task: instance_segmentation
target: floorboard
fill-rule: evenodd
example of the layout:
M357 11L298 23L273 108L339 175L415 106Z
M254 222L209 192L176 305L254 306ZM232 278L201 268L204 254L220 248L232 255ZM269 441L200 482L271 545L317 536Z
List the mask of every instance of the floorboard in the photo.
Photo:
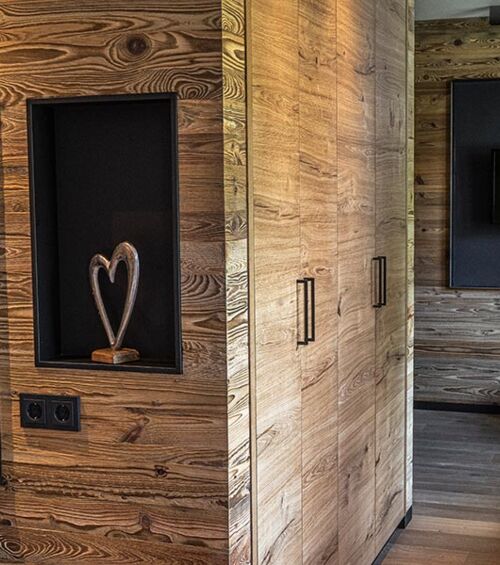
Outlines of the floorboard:
M384 561L384 565L500 565L500 415L416 410L415 414L414 491L414 517L408 529L401 531L394 541Z

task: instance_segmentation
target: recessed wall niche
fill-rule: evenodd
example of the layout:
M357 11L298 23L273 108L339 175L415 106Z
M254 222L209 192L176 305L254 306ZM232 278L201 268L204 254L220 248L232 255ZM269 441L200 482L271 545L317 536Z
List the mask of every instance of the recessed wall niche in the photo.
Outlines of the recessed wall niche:
M181 373L181 335L176 100L175 94L156 94L56 99L28 100L28 111L35 325L35 363L40 366L174 373ZM140 351L141 361L121 365L104 365L91 362L90 357L93 350L109 345L92 296L88 272L90 259L98 252L110 257L116 244L128 240L136 247L140 258L140 279L136 303L124 342L124 347L132 347ZM115 332L122 316L127 284L127 268L121 262L113 285L102 271L99 280L104 303Z

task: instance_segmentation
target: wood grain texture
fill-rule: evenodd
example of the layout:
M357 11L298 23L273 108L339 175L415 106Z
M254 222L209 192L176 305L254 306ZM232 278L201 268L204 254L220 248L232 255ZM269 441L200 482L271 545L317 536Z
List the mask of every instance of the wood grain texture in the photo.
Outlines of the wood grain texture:
M253 71L252 84L265 85L270 93L265 99L275 104L293 99L298 109L299 124L279 115L261 116L261 101L252 96L254 186L256 353L256 419L258 424L264 409L279 425L271 456L257 448L257 510L259 563L369 563L375 556L376 496L375 426L376 422L375 319L370 289L372 258L375 253L376 106L375 3L366 1L363 5L300 1L298 7L299 66L294 65L293 53L280 49L281 61L285 55L290 77L286 98L278 81ZM380 539L395 527L392 503L398 508L393 492L389 450L400 448L395 466L399 471L399 520L403 514L405 409L406 209L406 3L396 22L403 43L391 46L404 77L400 80L402 113L396 126L399 136L392 144L385 138L379 140L381 162L394 150L398 160L400 206L396 215L381 205L379 221L383 227L387 221L391 237L399 238L398 275L393 282L399 306L398 330L386 340L396 342L399 352L384 352L402 371L394 393L390 376L387 380L388 411L381 414L380 438L390 437L382 448L380 483L381 498ZM287 286L294 275L315 277L317 288L317 341L300 351L301 397L290 384L272 397L263 390L272 361L280 364L273 374L274 379L287 369L291 381L290 353L285 350L287 334L274 333L273 348L265 349L259 341L262 297L280 297L280 319L288 316ZM282 166L284 148L288 159L298 159L300 164L298 182L293 161L287 163L287 192L274 180L273 186L259 187L262 177L260 167ZM289 239L287 264L282 266L274 238L279 237L281 247L292 224L292 210L300 217L300 269L297 273L295 241ZM280 190L281 204L289 207L276 218L266 210L270 225L262 225L260 204L263 191L268 199ZM294 41L296 11L292 8L286 26L280 28L288 41ZM296 482L301 477L302 489L296 506L291 508L286 498ZM257 149L263 141L263 132L280 141L261 154ZM289 458L298 441L302 456L301 467L291 466ZM266 272L259 272L260 253L274 260ZM253 3L253 24L269 33L270 21L257 20ZM262 485L273 491L275 507L261 496ZM388 130L393 127L390 108L379 120ZM291 543L288 528L300 518L303 524L293 524L300 536ZM303 313L296 303L291 310L302 329ZM301 411L300 428L289 412L289 406ZM254 44L252 48L253 65L265 47ZM289 194L296 198L296 181L299 185L300 197L298 211ZM390 17L392 5L384 4L379 12ZM288 451L282 452L281 438L288 439ZM275 126L282 131L282 139L274 135ZM362 21L372 21L368 34ZM331 49L335 36L338 40L336 52ZM392 66L381 59L381 69ZM295 135L299 126L298 155ZM395 404L399 420L392 415ZM390 69L387 84L393 84ZM261 120L265 120L266 130L261 129ZM292 441L286 434L296 432ZM274 74L282 69L275 64ZM293 92L298 86L298 101Z
M104 545L102 536L95 536L87 534L46 531L8 527L0 526L0 562L9 564L20 563L74 563L90 565L97 563L143 563L151 565L161 563L172 565L180 563L184 565L220 565L222 556L217 556L203 548L193 548L190 552L186 552L186 546L171 544L167 553L164 544L152 544L135 541L115 539L111 538Z
M415 349L416 353L415 396L417 400L500 405L500 395L495 368L500 360L500 342L497 326L500 295L499 290L469 291L456 291L448 289L449 171L449 115L450 109L449 84L452 79L475 78L499 78L498 59L500 55L500 32L496 26L490 26L487 19L418 22L416 29L416 160L415 183L416 247L416 302Z
M445 563L452 565L493 565L497 563L500 552L500 506L499 487L500 453L498 442L500 423L498 416L490 415L416 410L415 415L415 488L414 517L408 529L400 533L384 561L384 565L440 565Z
M317 341L301 349L302 397L302 529L303 547L302 564L307 565L331 565L338 562L338 527L337 472L338 461L337 420L338 385L337 378L337 324L336 307L338 292L337 221L336 80L337 76L335 51L336 33L336 7L334 0L299 0L299 34L300 80L299 84L300 144L300 219L302 276L315 278L316 289L316 317Z
M222 56L224 85L223 92L224 180L225 228L226 349L227 365L228 491L229 563L236 565L251 564L251 523L250 424L249 323L248 245L247 174L246 54L245 50L246 28L245 0L223 0L222 5Z
M390 452L402 448L403 383L394 375L404 364L405 257L395 261L394 292L403 305L403 331L392 315L384 323L388 364L375 354L375 318L371 297L371 260L377 249L376 232L380 224L387 239L406 237L404 213L387 205L389 188L405 168L404 97L392 75L405 61L402 1L293 0L289 1L139 0L132 5L121 0L54 3L50 0L18 0L1 6L0 54L1 140L0 352L3 455L8 484L0 493L0 563L101 563L240 564L255 563L273 565L370 563L388 528L382 508L392 522L394 473ZM181 249L184 374L179 376L35 369L33 365L31 270L25 98L67 95L175 91L179 94L179 134L181 197ZM26 391L82 396L83 430L71 440L51 431L19 429L18 393ZM306 350L297 350L299 316L296 280L305 275L316 277L318 341ZM252 335L254 420L250 422L249 327ZM385 191L387 221L376 210L376 179ZM250 495L254 501L253 540L250 522ZM393 101L387 106L375 102L386 95ZM253 425L256 445L248 443ZM250 475L250 450L256 458ZM380 453L378 480L374 471ZM376 415L376 396L382 411Z
M339 293L338 302L339 464L338 478L339 508L339 561L343 564L371 563L376 556L374 540L375 534L375 313L372 300L372 259L375 255L375 100L376 77L375 68L376 15L375 2L371 0L356 1L338 0L337 5L338 29L337 47L338 59L338 221Z
M247 281L246 158L243 3L237 0L195 2L142 0L132 3L121 0L54 3L46 0L21 0L0 5L1 176L0 347L3 458L8 485L0 491L0 512L2 519L0 562L69 563L249 563L249 505ZM179 376L37 369L33 365L31 269L25 98L170 91L179 94L179 121L182 299L184 374ZM24 391L79 395L82 399L82 432L68 440L65 434L40 430L27 431L19 427L18 393Z
M375 446L376 453L375 518L375 553L380 552L404 515L406 462L406 372L407 244L407 99L407 0L379 0L376 4L376 130L375 149L376 171L376 255L387 256L387 306L376 310L376 423Z
M255 355L255 397L257 452L255 485L257 510L256 536L257 550L256 562L262 564L301 563L302 557L301 375L299 353L297 349L297 281L300 277L299 142L299 61L297 48L298 34L298 0L251 0L251 58L250 77L252 105L251 130L252 160L253 214L252 232L254 259L252 289L254 295Z
M413 422L414 388L415 303L415 214L414 191L415 159L415 5L414 0L407 0L407 84L406 97L407 119L407 173L406 177L407 191L406 213L407 231L407 256L406 315L407 319L406 340L406 450L405 457L406 461L405 476L405 513L409 511L413 503Z

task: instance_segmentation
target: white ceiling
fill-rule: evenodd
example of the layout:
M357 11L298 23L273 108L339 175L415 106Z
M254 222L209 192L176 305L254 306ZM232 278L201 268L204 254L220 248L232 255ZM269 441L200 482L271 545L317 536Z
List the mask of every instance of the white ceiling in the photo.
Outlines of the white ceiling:
M489 15L489 6L494 5L500 5L500 0L495 0L491 1L487 0L416 0L416 20L444 19L476 17L485 17Z

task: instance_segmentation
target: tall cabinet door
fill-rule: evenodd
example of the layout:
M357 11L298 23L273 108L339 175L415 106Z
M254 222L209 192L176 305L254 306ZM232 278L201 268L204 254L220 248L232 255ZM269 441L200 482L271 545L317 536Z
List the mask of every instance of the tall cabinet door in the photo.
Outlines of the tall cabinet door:
M302 274L307 280L308 288L300 284L300 292L309 291L310 307L315 309L314 319L310 318L310 336L315 340L300 348L302 383L302 477L303 565L332 565L337 563L337 364L336 356L337 338L337 226L336 77L335 49L336 25L335 0L299 0L300 100L300 215ZM315 292L313 305L312 284Z
M293 564L302 562L302 519L301 378L297 315L297 281L301 274L300 255L298 69L297 43L298 31L298 0L251 0L250 51L249 87L251 122L250 141L253 222L252 235L253 255L251 297L253 304L253 398L255 431L253 461L254 559L256 563Z
M372 300L372 262L375 250L375 0L337 0L338 33L338 62L338 243L339 290L337 311L338 321L338 367L339 389L338 416L339 442L338 500L339 508L339 560L341 564L369 564L376 557L374 540L375 476L375 313Z
M404 515L405 497L405 482L406 342L406 127L406 0L377 0L376 25L376 246L377 256L383 257L376 267L382 271L380 281L385 304L376 310L376 511L375 550L380 551Z

